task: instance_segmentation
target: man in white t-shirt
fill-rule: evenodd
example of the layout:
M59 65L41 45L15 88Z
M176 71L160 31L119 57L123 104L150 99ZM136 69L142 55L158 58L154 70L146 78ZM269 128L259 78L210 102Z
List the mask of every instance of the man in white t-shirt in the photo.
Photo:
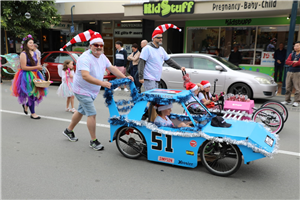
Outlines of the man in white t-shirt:
M185 67L182 67L172 60L162 46L161 48L162 42L162 33L170 28L178 29L180 31L182 30L176 27L178 26L171 24L165 24L157 27L154 31L152 35L152 42L149 42L143 49L141 53L138 67L139 79L140 83L144 84L144 87L146 91L151 89L158 88L158 84L159 84L162 72L162 68L164 61L170 66L177 69L185 70Z
M162 46L161 48L162 42L162 33L166 31L167 29L172 28L177 29L181 31L178 27L172 24L165 24L157 27L154 31L152 35L152 42L150 42L145 46L141 52L140 59L138 66L138 70L139 82L143 84L145 91L147 91L152 89L157 88L161 78L162 72L162 68L164 61L170 66L177 69L185 70L185 67L182 67L172 60ZM145 120L148 116L147 117L148 112L146 111L141 120ZM151 111L153 106L151 104L150 109Z
M69 140L75 142L79 140L75 136L73 130L78 123L81 119L83 115L87 115L87 126L91 137L90 146L92 148L95 150L101 150L105 147L97 140L96 135L96 110L94 105L94 101L98 94L101 88L101 86L109 88L111 87L111 83L103 80L104 73L107 68L110 71L119 78L126 78L126 76L119 71L116 67L111 64L107 57L103 54L104 44L103 40L100 34L96 32L89 30L76 36L68 43L62 48L64 49L69 45L73 44L77 42L82 42L90 40L90 50L85 51L78 59L76 67L77 67L73 82L73 89L75 96L79 102L79 106L77 111L73 115L71 122L68 127L63 133ZM131 76L127 78L130 78L133 82L133 78Z

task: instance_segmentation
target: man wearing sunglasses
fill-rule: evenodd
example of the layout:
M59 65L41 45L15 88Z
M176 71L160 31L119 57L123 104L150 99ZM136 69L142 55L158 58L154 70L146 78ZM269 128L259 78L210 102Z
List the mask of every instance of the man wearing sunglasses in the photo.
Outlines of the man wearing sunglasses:
M94 105L94 101L102 87L111 88L111 83L102 80L106 69L110 71L119 78L126 78L126 76L119 71L116 67L112 65L108 58L104 55L103 51L104 47L104 43L102 38L100 34L90 30L76 36L68 43L63 48L71 44L78 42L88 41L89 39L90 45L90 49L86 51L81 55L77 61L77 67L73 82L73 91L75 96L79 102L79 106L77 110L73 115L71 122L63 133L70 141L74 142L78 141L74 134L73 130L78 123L81 119L83 115L87 115L87 125L91 138L90 143L90 147L95 150L101 150L105 147L97 140L96 135L96 110ZM129 79L134 80L130 75Z
M149 42L143 49L140 56L140 60L138 66L138 70L139 82L143 84L146 91L156 88L158 88L160 81L162 73L162 68L164 61L170 66L176 69L181 69L183 72L186 68L181 66L174 62L167 53L162 46L162 40L163 38L162 33L170 28L179 29L177 30L182 31L176 26L172 24L165 24L157 27L154 31L152 35L152 42ZM144 120L148 117L148 112L147 110L141 119ZM155 112L153 109L153 105L150 105L150 111Z
M152 35L152 42L149 42L143 49L140 56L140 60L138 66L139 79L140 83L144 84L144 87L146 91L151 89L158 88L158 84L159 84L162 72L162 68L164 61L170 66L176 69L186 70L184 69L186 68L179 65L173 60L169 56L162 46L162 42L163 38L162 33L168 29L168 28L172 28L177 29L181 31L182 30L178 28L172 24L165 24L157 27L154 31Z

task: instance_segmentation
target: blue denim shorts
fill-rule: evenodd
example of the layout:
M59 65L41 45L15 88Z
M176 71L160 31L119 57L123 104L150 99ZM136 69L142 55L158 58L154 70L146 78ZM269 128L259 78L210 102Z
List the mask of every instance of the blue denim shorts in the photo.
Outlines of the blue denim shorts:
M94 104L94 100L92 97L78 94L74 93L75 96L79 102L78 111L80 113L87 116L92 116L97 114L96 111Z

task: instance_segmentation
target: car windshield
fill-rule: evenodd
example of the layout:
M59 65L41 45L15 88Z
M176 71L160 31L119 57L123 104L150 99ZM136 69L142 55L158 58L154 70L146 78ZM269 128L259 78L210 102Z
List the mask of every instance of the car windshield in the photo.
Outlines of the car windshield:
M76 62L81 54L77 53L72 53L72 56L75 58Z
M225 59L218 56L212 56L213 58L219 61L228 67L233 70L240 70L242 69L237 66L226 60Z

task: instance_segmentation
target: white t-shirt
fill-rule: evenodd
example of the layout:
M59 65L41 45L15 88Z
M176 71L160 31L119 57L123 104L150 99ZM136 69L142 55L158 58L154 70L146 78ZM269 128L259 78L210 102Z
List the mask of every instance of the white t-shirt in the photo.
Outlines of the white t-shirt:
M156 124L160 124L162 126L170 126L168 127L173 126L174 126L173 122L166 116L166 120L159 116L158 115L155 119L154 123Z
M73 79L73 89L74 93L87 96L91 96L94 100L95 99L99 92L101 88L101 86L89 83L82 78L81 70L84 70L89 72L91 76L98 79L102 81L106 68L110 67L111 63L108 59L104 54L101 54L99 58L97 58L92 54L90 50L87 50L81 55L77 61L76 70L76 72Z
M212 96L210 92L209 93L209 99L206 99L203 93L201 92L199 92L198 97L200 100L201 102L203 98L204 99L208 100L212 98Z
M149 46L151 45L146 45L143 49L141 53L140 58L146 61L144 72L144 79L159 81L160 81L161 76L162 72L162 67L165 60L169 60L171 58L170 57L166 52L163 47L156 48Z

